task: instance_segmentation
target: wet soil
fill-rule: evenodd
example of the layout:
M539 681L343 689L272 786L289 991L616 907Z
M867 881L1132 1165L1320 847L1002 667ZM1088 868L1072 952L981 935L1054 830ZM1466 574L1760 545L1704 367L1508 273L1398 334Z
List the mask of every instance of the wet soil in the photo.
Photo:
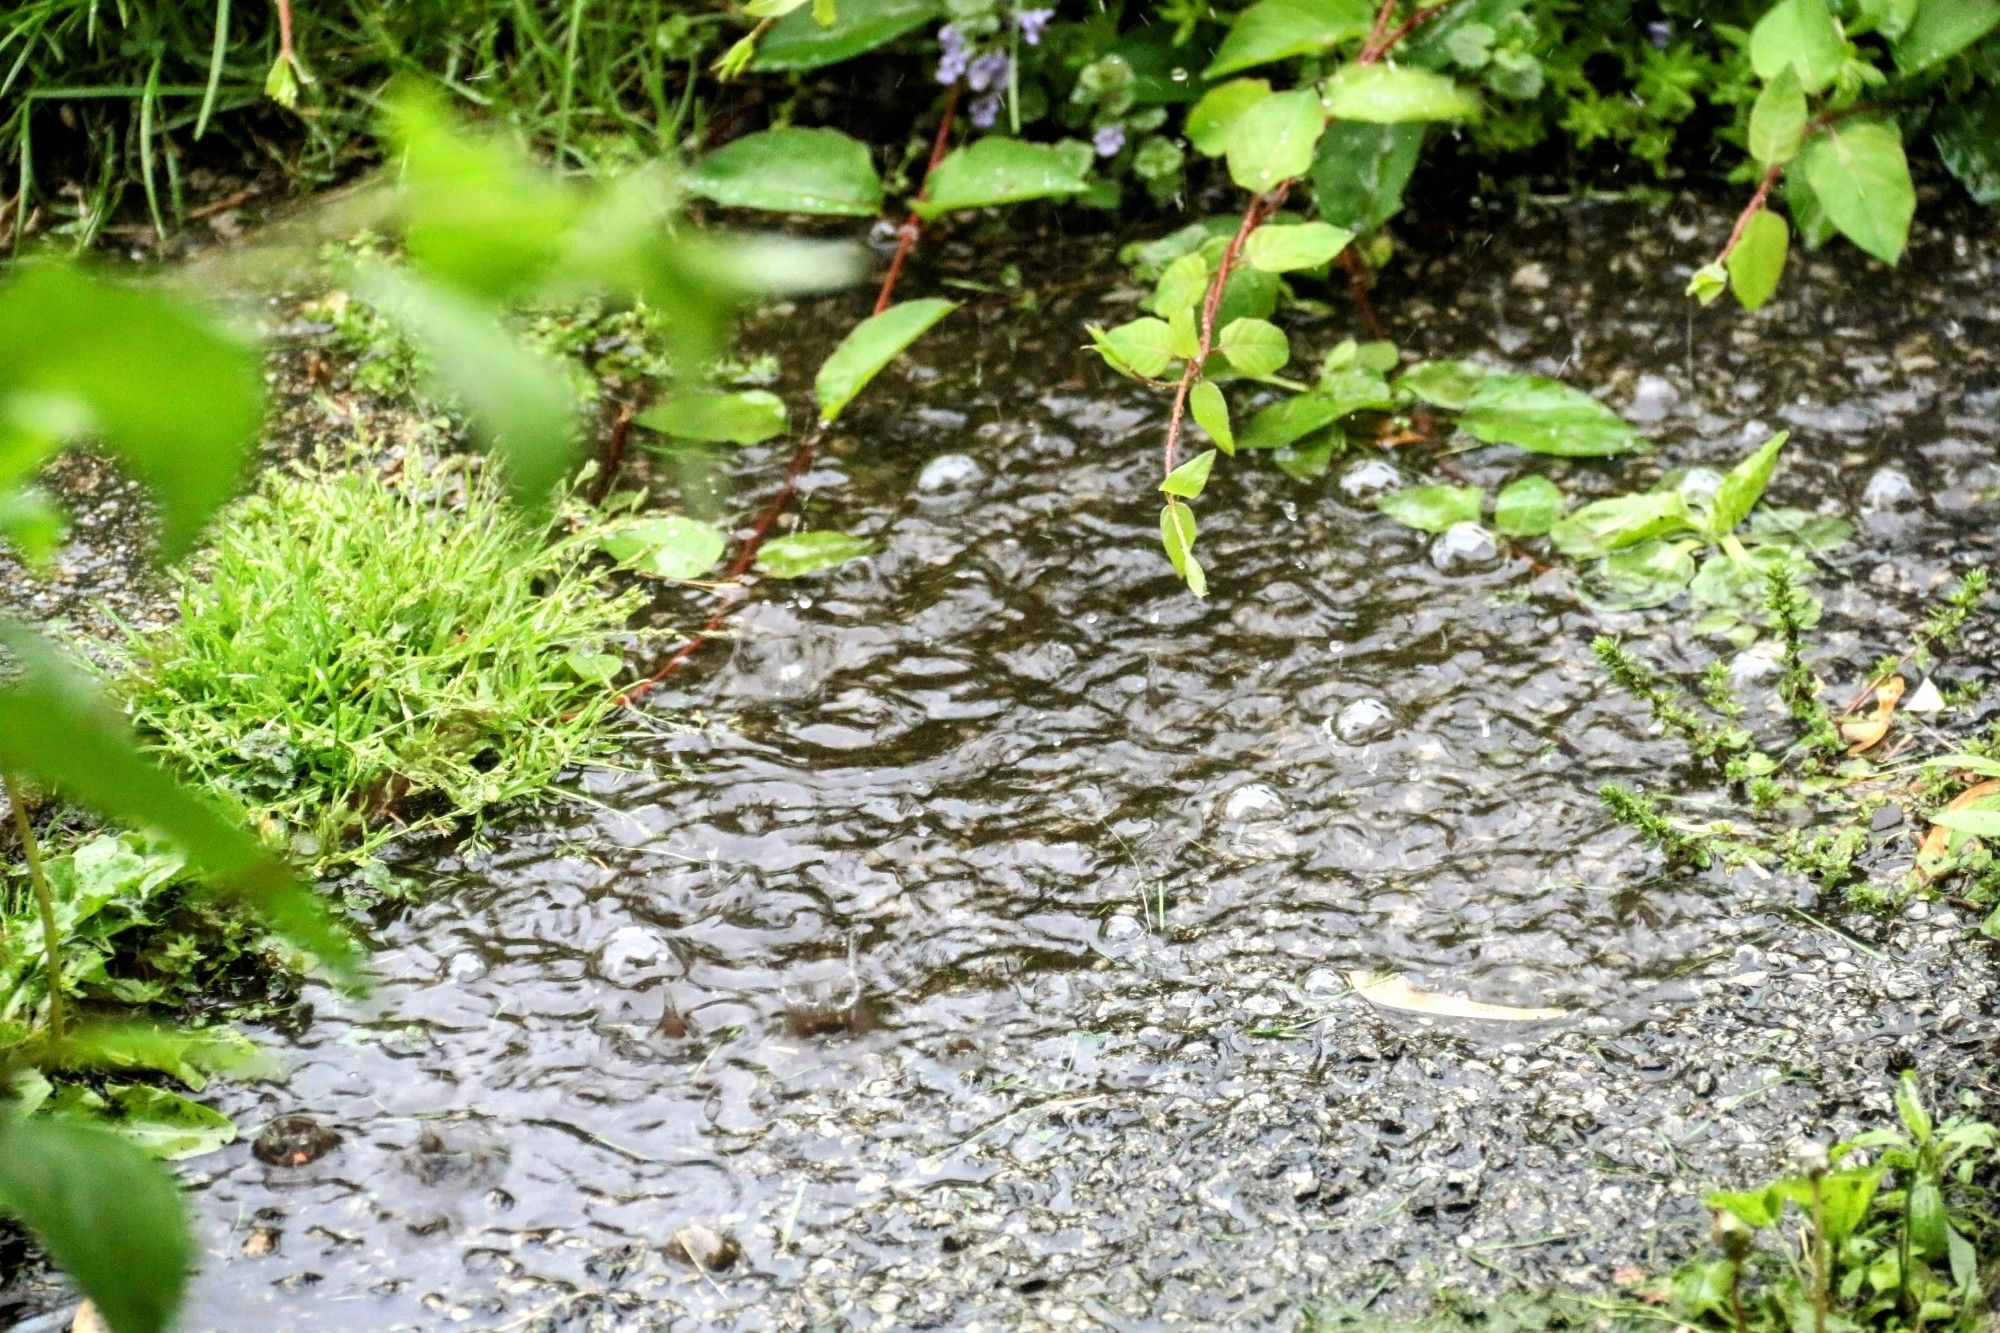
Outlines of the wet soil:
M583 800L494 829L482 845L412 855L429 899L381 922L380 989L364 1003L316 992L281 1081L216 1089L245 1141L188 1165L208 1256L187 1325L193 1329L1284 1328L1323 1296L1409 1311L1438 1291L1572 1287L1607 1293L1699 1244L1702 1190L1774 1171L1794 1141L1881 1120L1895 1072L1913 1066L1935 1094L1987 1101L2000 995L1975 916L1928 901L1885 923L1766 875L1666 876L1593 794L1606 780L1711 789L1593 670L1588 640L1609 630L1669 665L1698 666L1728 646L1691 639L1678 612L1606 617L1519 558L1440 570L1423 539L1374 515L1354 458L1302 483L1248 456L1219 469L1202 509L1213 597L1189 599L1158 555L1154 492L1164 399L1087 365L1081 325L1120 318L1137 294L1102 285L1064 290L1026 311L975 299L849 415L806 484L806 521L879 537L883 554L818 579L759 587L726 642L650 702L698 724L636 742L628 771L582 775ZM1552 463L1484 447L1453 464L1487 486L1544 467L1580 494L1610 493L1686 464L1728 465L1779 426L1795 431L1773 498L1857 521L1825 580L1824 668L1843 694L1960 570L1990 561L2000 463L2000 236L1934 226L1893 274L1843 251L1808 259L1761 314L1695 309L1680 296L1688 265L1727 228L1722 212L1576 205L1471 236L1384 279L1382 313L1410 350L1554 374L1599 391L1658 441L1657 455L1621 463ZM1569 1012L1533 1025L1426 1018L1382 1010L1347 988L1348 969L1406 973L1422 988ZM773 341L796 382L866 304L863 295L807 309ZM340 1140L298 1165L253 1151L264 1122L302 1113ZM1108 243L1073 240L1036 254L1028 284L1111 268ZM746 495L777 473L781 451L749 449L735 472ZM1348 319L1302 323L1295 344L1317 356ZM1965 660L1992 659L1983 628Z

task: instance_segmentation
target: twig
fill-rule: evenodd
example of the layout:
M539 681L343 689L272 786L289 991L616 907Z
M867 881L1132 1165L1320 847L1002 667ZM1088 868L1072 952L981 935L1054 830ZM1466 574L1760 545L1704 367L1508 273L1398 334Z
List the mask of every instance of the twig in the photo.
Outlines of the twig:
M290 0L275 0L279 26L279 60L296 71L297 63L295 52L293 20Z
M1450 7L1451 0L1415 10L1396 27L1385 32L1380 30L1393 7L1393 0L1386 0L1376 19L1378 28L1357 58L1357 64L1366 65L1378 62L1396 45L1422 25L1439 16Z
M621 465L629 429L634 413L633 405L629 401L620 403L618 412L609 430L598 476L591 489L589 500L592 505L601 504L609 493Z
M0 791L10 806L40 914L48 976L48 1024L51 1041L60 1047L66 1035L62 997L63 973L53 900L39 844L27 811L25 793L5 773L0 773Z
M735 586L749 572L762 545L796 492L799 482L815 460L824 428L816 428L795 450L779 487L741 543L724 576L723 583ZM680 646L653 675L621 692L613 701L613 707L625 707L657 688L717 635L735 605L733 598L723 600L701 629ZM921 220L914 208L899 231L898 246L885 273L874 308L876 315L889 308L905 261L921 230ZM916 197L918 203L926 198L931 177L948 150L961 90L955 83L947 94L924 177Z
M904 264L919 238L922 226L921 218L914 206L898 230L897 245L884 278L873 313L881 314L888 308ZM925 174L917 195L917 202L921 203L927 196L930 179L947 151L961 93L961 85L954 82L947 93Z
M1341 266L1348 273L1350 294L1372 339L1385 340L1390 336L1372 301L1365 263L1350 245L1340 255Z

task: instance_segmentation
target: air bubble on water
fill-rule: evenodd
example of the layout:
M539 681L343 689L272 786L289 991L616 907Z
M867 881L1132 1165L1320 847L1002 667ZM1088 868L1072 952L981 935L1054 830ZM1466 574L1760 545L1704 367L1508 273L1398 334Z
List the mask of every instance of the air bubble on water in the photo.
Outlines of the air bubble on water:
M1176 67L1170 73L1170 80L1176 83L1186 83L1190 77L1190 72L1184 68Z

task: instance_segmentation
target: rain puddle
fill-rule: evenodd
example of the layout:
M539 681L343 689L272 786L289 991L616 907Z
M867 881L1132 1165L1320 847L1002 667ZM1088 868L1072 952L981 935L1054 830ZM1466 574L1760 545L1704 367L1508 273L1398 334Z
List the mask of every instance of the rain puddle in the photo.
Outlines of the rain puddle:
M1892 1071L1911 1064L1951 1089L1993 1056L1991 959L1953 907L1918 903L1886 930L1767 878L1664 878L1593 794L1603 781L1673 782L1676 756L1595 673L1587 643L1609 627L1667 663L1697 660L1673 617L1604 617L1578 606L1562 573L1431 545L1371 512L1386 469L1356 458L1302 483L1248 457L1220 471L1203 509L1212 598L1189 598L1159 555L1152 495L1164 401L1090 366L1080 328L1129 308L1105 288L1060 290L1033 312L974 301L854 413L808 482L807 521L879 536L883 554L817 579L760 588L724 643L656 699L699 720L635 742L629 772L585 776L587 798L406 870L430 895L382 924L379 991L361 1006L321 993L291 1033L284 1081L220 1090L243 1125L306 1113L342 1140L309 1165L268 1164L245 1142L190 1165L209 1255L188 1326L228 1330L389 1329L1284 1327L1322 1292L1407 1309L1441 1286L1614 1282L1620 1270L1676 1262L1700 1234L1699 1192L1769 1167L1798 1135L1847 1129L1885 1109ZM1666 465L1727 465L1779 426L1796 434L1773 497L1856 520L1826 595L1825 642L1857 672L1912 622L1940 581L1990 557L2000 413L2000 240L1927 233L1893 276L1843 255L1808 261L1761 317L1691 308L1676 269L1724 220L1604 206L1560 209L1453 243L1382 286L1383 315L1411 353L1482 358L1602 391L1661 445L1655 458L1554 469L1586 495L1650 480ZM1111 260L1103 240L1063 242L1036 265L1086 276ZM1490 448L1457 461L1489 490L1530 460ZM811 311L815 342L831 344L865 297ZM740 484L757 488L781 463L749 450Z

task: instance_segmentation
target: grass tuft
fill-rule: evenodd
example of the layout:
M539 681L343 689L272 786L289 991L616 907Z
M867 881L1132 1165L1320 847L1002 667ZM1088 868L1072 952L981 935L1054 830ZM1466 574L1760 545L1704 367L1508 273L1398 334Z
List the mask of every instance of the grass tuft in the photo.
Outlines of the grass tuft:
M617 666L614 644L635 610L636 595L613 596L589 563L588 534L542 541L484 481L469 482L450 495L435 476L396 485L367 476L283 476L233 511L207 557L177 578L177 622L153 633L130 633L125 646L134 666L121 688L136 724L173 766L231 798L318 870L364 858L397 834L478 817L496 805L546 792L565 769L607 754L611 694L603 681Z

